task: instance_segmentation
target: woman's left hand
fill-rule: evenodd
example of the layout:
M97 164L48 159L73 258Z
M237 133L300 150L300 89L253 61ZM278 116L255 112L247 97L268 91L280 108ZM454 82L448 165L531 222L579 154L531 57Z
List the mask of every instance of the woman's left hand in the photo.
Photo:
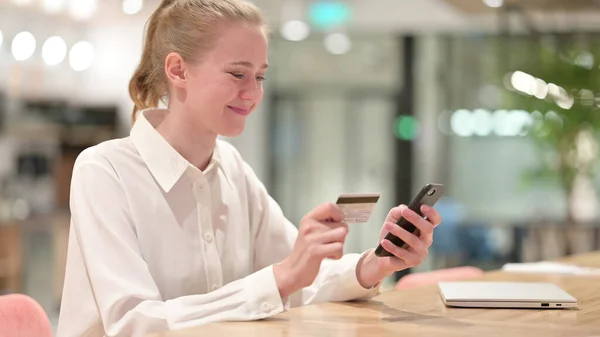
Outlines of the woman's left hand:
M401 205L390 210L380 233L379 243L394 256L379 257L374 254L374 249L369 252L357 267L357 275L359 282L363 287L368 288L378 284L386 277L391 275L397 271L417 266L421 264L428 255L428 251L433 241L433 231L436 226L440 224L442 220L440 215L434 208L424 205L420 208L426 219L424 219L405 205ZM407 231L396 224L399 218L403 217L408 221L414 225L418 230L416 235ZM398 247L384 237L390 233L401 239L407 244L406 247Z

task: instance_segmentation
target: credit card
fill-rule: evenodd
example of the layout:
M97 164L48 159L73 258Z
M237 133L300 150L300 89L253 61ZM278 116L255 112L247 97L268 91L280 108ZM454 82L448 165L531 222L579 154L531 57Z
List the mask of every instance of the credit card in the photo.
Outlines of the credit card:
M336 203L340 209L345 213L344 222L348 224L355 223L367 223L380 197L380 193L346 193L339 196Z

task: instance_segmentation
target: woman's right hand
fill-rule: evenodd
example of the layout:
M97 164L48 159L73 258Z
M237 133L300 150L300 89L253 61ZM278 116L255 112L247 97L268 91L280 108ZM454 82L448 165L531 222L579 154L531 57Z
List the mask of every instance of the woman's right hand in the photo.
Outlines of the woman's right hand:
M312 284L318 274L321 263L325 258L334 259L340 259L343 255L343 247L348 231L348 227L344 221L344 214L335 204L327 203L319 206L306 215L301 222L297 238L292 252L289 257L273 267L275 277L281 296L286 297L299 290Z

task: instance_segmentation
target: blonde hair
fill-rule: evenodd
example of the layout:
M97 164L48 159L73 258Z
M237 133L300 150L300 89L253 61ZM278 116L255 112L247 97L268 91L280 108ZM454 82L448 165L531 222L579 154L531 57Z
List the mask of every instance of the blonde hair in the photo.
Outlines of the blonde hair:
M146 22L146 35L141 60L129 83L129 93L135 105L132 114L132 122L135 122L137 111L148 108L157 107L159 103L168 93L168 84L164 69L165 57L171 52L176 52L187 62L198 61L198 56L210 49L215 39L215 27L220 23L225 21L234 22L242 22L260 25L265 29L264 19L259 9L254 5L244 0L162 0L160 5Z

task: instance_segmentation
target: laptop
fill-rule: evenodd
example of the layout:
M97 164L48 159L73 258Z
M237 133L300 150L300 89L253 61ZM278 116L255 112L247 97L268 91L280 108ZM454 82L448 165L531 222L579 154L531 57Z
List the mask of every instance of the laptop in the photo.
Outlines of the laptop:
M529 308L546 309L573 308L577 307L577 299L572 296L556 285L549 283L519 282L487 282L483 281L477 282L469 281L471 282L439 282L440 295L447 306L456 307L491 308Z

